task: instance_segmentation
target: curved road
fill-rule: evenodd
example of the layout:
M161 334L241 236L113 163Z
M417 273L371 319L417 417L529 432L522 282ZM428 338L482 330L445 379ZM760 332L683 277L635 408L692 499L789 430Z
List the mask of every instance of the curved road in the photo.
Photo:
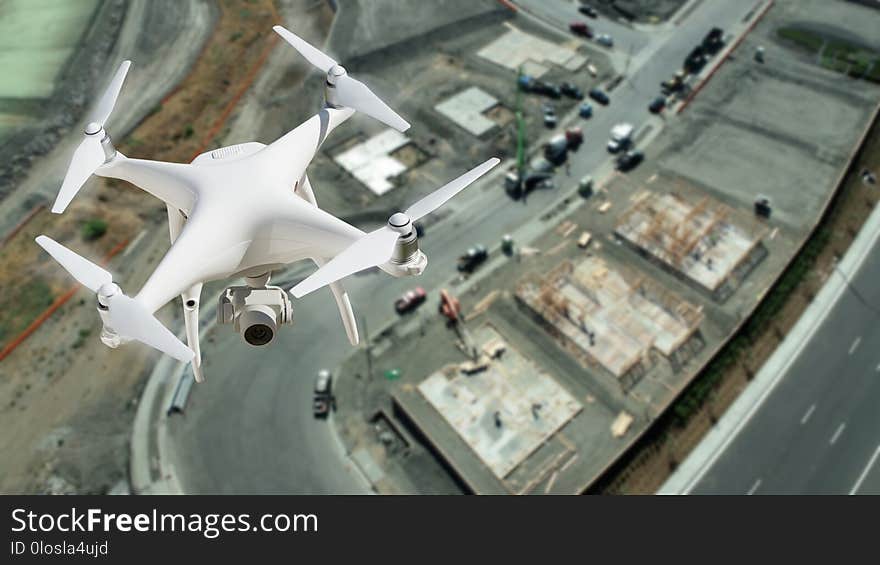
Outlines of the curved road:
M229 328L221 328L203 343L207 383L194 389L185 417L169 419L171 461L185 493L363 493L368 486L350 466L329 423L315 421L311 415L311 395L314 375L321 367L335 367L351 352L329 291L322 291L294 303L295 326L279 333L277 344L260 352L247 347ZM593 172L608 161L603 136L588 140L571 162L572 179L561 178L563 191L538 191L529 196L527 204L509 201L500 188L501 164L488 179L472 187L447 205L453 213L436 225L430 226L422 242L432 266L418 280L396 279L375 274L350 277L346 281L356 314L374 330L393 320L392 301L406 289L418 284L431 293L451 278L456 256L477 241L496 246L502 235L522 227L538 229L537 222L531 222L540 212L572 191L575 178ZM752 4L705 0L689 14L687 24L677 28L667 25L648 35L630 62L628 80L613 92L610 107L599 107L590 123L591 130L605 132L622 119L638 124L650 120L645 106L657 92L659 83L672 74L692 48L714 24L729 28L738 25ZM321 186L315 186L317 198L321 202ZM214 295L206 292L205 300L213 300ZM437 187L424 187L425 193Z

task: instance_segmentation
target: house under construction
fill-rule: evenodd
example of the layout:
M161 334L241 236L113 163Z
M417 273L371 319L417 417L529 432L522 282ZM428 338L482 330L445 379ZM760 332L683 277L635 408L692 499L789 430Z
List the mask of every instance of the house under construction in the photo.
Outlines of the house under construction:
M656 193L645 191L628 210L621 215L615 230L617 236L642 254L689 282L706 291L718 301L724 301L732 294L752 269L765 257L767 253L762 241L765 230L763 226L748 228L744 227L745 222L732 219L732 211L726 206L706 196L692 201L676 193Z
M668 359L674 370L691 358L703 345L698 329L703 317L700 310L645 277L626 273L620 268L611 266L598 257L588 257L576 265L569 261L563 262L541 279L526 279L517 288L517 299L532 311L555 338L585 365L598 364L615 376L625 390L631 388L651 366L650 351L655 350Z

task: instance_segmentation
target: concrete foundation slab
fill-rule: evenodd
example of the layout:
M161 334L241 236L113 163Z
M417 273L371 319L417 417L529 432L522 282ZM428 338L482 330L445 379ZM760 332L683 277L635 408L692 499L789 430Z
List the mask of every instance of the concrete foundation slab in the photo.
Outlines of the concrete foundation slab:
M496 127L496 123L486 117L484 113L497 105L498 100L479 88L472 86L435 106L436 110L470 133L476 136L481 136Z
M411 142L408 138L395 130L389 129L358 144L335 156L334 160L377 195L381 195L395 187L389 179L406 171L407 167L389 154Z

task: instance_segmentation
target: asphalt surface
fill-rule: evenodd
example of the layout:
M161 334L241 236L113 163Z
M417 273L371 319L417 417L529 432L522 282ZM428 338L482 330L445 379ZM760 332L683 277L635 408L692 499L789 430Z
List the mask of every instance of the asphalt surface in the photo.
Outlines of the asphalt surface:
M318 369L336 367L351 351L329 291L321 291L294 303L295 327L284 328L273 345L261 351L250 348L228 328L218 328L215 340L202 343L208 382L194 390L185 416L170 421L170 449L177 475L186 493L354 493L367 491L368 485L352 468L332 430L332 423L314 420L311 413L312 386ZM660 82L677 71L690 49L715 25L727 28L739 23L752 6L720 0L700 2L680 27L668 25L641 34L623 65L616 61L621 70L628 68L628 79L612 92L610 107L595 106L595 115L585 126L600 134L589 136L571 164L571 178L557 174L559 189L533 192L526 203L510 201L501 188L502 163L488 180L473 186L445 206L453 212L443 221L429 227L421 243L429 259L429 267L419 279L394 279L383 274L356 275L346 280L363 337L365 320L372 331L394 319L393 300L408 288L419 285L433 295L453 277L456 257L476 242L496 247L502 235L526 225L573 188L577 178L593 173L610 159L604 148L608 132L615 123L626 120L638 127L652 118L647 111L648 102L658 94ZM321 202L321 186L315 186L316 198Z
M880 272L880 245L875 244L866 260L849 282L848 288L762 405L690 491L694 494L880 494L880 340L880 288L876 285ZM837 271L831 276L844 276Z

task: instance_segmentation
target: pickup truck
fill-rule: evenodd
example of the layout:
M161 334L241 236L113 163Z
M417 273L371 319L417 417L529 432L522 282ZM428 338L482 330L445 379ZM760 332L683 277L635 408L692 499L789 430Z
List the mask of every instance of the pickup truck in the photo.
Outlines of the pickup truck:
M634 125L627 123L621 123L614 126L610 132L610 139L608 143L607 148L610 153L616 153L623 149L628 148L632 140L632 136L634 131Z
M315 383L313 401L313 414L315 418L319 418L326 419L335 402L332 392L332 375L327 369L322 369L317 375Z

